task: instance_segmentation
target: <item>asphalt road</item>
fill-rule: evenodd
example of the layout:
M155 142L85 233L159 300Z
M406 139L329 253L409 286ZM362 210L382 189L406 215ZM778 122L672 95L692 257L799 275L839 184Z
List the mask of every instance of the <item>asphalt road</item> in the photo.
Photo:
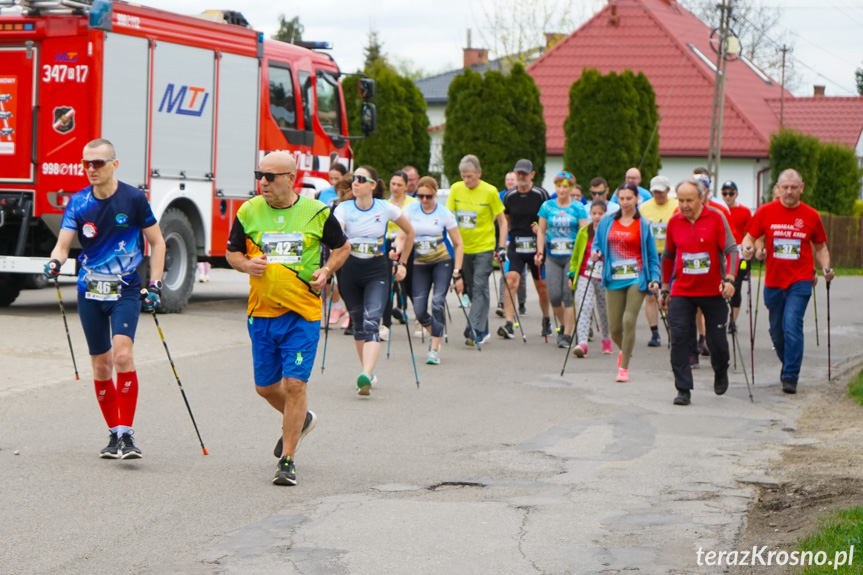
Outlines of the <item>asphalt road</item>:
M204 457L151 318L142 316L135 347L141 385L135 431L145 459L129 462L98 459L108 437L94 395L83 335L75 313L73 284L62 284L81 381L75 381L54 288L24 292L13 306L0 311L0 574L335 574L712 573L720 570L697 566L697 550L733 550L757 483L771 481L767 469L787 444L806 440L795 433L795 419L827 384L826 303L823 284L818 287L821 347L815 345L812 305L806 324L806 355L798 396L781 394L777 362L767 335L767 310L761 306L757 326L755 403L750 403L741 367L731 374L731 386L725 397L712 394L712 373L704 360L690 407L674 406L667 348L647 349L648 330L641 316L630 384L615 384L616 355L599 355L597 340L585 360L572 358L561 378L562 350L541 341L539 311L533 300L523 321L529 341L494 339L481 352L463 345L461 314L450 297L454 326L440 366L424 365L425 346L414 338L421 386L415 386L404 326L395 326L391 359L380 358L378 384L369 399L356 396L355 380L359 367L351 338L331 331L323 375L320 350L309 386L310 407L321 417L317 427L305 440L296 458L299 486L284 489L270 484L276 462L271 451L280 429L279 415L254 393L245 312L246 280L234 271L213 270L211 283L199 285L185 312L159 318L209 454ZM862 278L837 278L831 291L833 376L848 374L859 362L863 315L856 296L863 287ZM745 359L748 366L748 330L744 330Z

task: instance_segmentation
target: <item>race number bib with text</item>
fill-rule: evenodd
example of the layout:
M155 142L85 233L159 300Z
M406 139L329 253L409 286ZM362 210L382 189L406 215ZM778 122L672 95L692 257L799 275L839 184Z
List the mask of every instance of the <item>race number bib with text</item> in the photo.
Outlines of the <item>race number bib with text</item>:
M555 238L550 240L550 254L553 256L571 256L574 244L574 240L567 238Z
M536 236L517 236L514 238L515 246L515 252L521 254L531 254L536 252Z
M710 255L706 252L701 252L697 253L682 253L683 267L683 273L690 275L701 275L708 274L710 270Z
M638 263L636 259L625 259L623 260L618 260L611 263L612 277L613 280L621 280L638 279Z
M117 301L122 290L121 283L118 276L106 274L88 273L86 277L86 286L85 299L101 301Z
M459 227L464 228L471 229L476 227L477 221L477 212L465 210L456 210L456 217Z
M301 262L303 250L303 233L280 233L264 232L261 237L261 250L267 257L267 264L297 264Z
M799 260L801 255L801 239L781 238L774 238L773 243L773 256L775 259L792 260Z
M361 258L366 259L383 255L383 247L384 243L383 238L350 238L352 255Z

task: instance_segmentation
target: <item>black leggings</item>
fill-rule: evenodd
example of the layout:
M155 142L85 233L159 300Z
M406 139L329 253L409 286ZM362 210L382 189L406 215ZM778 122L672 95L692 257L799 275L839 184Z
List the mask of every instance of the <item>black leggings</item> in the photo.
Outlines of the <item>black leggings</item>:
M431 327L432 337L442 337L445 329L445 299L451 280L453 272L453 260L449 259L435 264L415 265L413 269L413 297L414 307L417 319L424 327ZM428 313L428 304L431 295L431 314Z
M374 258L364 259L351 255L337 273L340 292L346 304L354 331L354 339L369 342L380 342L380 324L386 298L389 294L389 272L390 260L383 256Z

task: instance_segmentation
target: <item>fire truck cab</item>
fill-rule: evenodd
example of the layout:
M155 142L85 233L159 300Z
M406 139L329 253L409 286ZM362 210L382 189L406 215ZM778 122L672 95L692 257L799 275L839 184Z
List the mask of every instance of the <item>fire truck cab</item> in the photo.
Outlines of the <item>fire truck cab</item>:
M0 0L0 306L9 306L18 295L27 274L39 274L48 259L70 196L88 185L81 161L83 145L98 137L113 142L120 162L117 178L146 192L167 243L163 298L164 311L177 312L187 303L194 285L197 260L218 261L225 255L229 229L241 204L259 192L253 173L259 159L272 150L292 151L298 163L297 192L312 196L328 185L328 171L335 161L350 167L352 159L340 69L328 54L303 46L274 41L249 28L239 13L206 13L202 16L185 16L123 2L60 0ZM374 106L363 102L364 132L374 132ZM370 100L374 85L363 79L364 99ZM74 275L76 266L71 257L61 272Z

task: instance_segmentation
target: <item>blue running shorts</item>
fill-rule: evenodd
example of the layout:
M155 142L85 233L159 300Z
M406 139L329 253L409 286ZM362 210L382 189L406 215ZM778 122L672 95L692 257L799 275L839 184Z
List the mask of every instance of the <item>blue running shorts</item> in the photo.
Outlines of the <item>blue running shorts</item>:
M308 382L315 360L320 334L320 321L308 321L292 310L277 317L248 317L248 329L252 344L255 385L265 387L280 382L283 377L296 379Z

